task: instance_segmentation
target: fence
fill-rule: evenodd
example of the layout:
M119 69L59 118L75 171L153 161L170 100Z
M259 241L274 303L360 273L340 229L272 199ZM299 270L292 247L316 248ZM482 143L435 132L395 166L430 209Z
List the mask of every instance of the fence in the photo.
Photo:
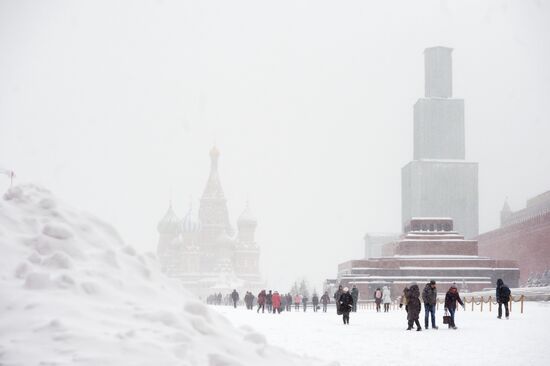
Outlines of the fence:
M471 311L475 311L478 306L480 311L483 312L484 308L484 304L488 304L489 312L493 311L492 310L492 305L496 305L498 304L495 299L491 296L486 297L482 296L478 297L472 296L463 296L462 299L465 305L465 308L468 308L467 304L471 304ZM512 312L514 302L520 302L520 313L524 313L524 306L525 296L521 295L515 297L510 295L509 306L509 311ZM376 303L372 300L367 301L359 301L358 306L359 309L368 310L376 310ZM389 305L392 310L396 310L399 306L399 301L395 300ZM439 299L438 297L436 304L436 307L438 310L441 303L444 307L444 299ZM381 311L383 311L383 304L380 304Z

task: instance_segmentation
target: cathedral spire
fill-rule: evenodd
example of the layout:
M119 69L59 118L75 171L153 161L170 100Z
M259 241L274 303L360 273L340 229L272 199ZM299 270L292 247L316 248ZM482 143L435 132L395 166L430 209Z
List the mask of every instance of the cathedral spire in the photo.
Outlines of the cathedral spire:
M199 219L203 230L203 234L208 237L207 241L211 241L215 239L224 232L231 237L235 234L230 224L226 201L218 171L218 162L220 153L215 145L210 151L211 164L209 177L202 196L199 209Z
M210 172L208 180L205 189L203 193L202 199L225 199L224 193L222 188L220 179L218 171L218 163L220 152L215 145L210 151L210 157L211 161Z

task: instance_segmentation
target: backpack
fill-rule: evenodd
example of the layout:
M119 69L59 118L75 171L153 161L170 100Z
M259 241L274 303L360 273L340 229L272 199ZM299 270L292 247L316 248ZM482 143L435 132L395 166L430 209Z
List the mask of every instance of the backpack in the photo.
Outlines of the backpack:
M501 293L503 298L507 298L509 299L511 295L511 292L508 286L503 286L501 290Z

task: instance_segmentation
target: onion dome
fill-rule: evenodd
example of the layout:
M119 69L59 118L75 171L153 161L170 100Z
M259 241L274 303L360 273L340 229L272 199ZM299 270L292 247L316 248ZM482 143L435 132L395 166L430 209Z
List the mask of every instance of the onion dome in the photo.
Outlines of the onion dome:
M171 204L170 204L169 208L164 216L158 224L157 229L160 234L170 234L175 235L179 234L180 230L180 226L181 222L176 215L173 210Z
M182 227L183 232L186 233L192 233L197 232L199 231L201 227L200 222L193 214L193 212L191 208L190 208L188 212L185 216L183 220Z
M255 226L257 225L257 221L255 217L252 213L250 209L249 203L247 202L245 209L241 214L238 219L237 223L239 227L244 226Z

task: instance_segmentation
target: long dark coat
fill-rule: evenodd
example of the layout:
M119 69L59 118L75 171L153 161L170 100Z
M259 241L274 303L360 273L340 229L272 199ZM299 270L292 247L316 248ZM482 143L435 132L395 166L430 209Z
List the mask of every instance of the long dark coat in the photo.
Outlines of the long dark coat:
M349 292L345 292L340 295L338 306L341 313L349 313L351 310L353 306L353 299Z
M415 284L410 287L407 295L408 307L408 311L407 320L419 320L419 315L421 308L421 303L419 298L420 296L420 291L418 285Z

